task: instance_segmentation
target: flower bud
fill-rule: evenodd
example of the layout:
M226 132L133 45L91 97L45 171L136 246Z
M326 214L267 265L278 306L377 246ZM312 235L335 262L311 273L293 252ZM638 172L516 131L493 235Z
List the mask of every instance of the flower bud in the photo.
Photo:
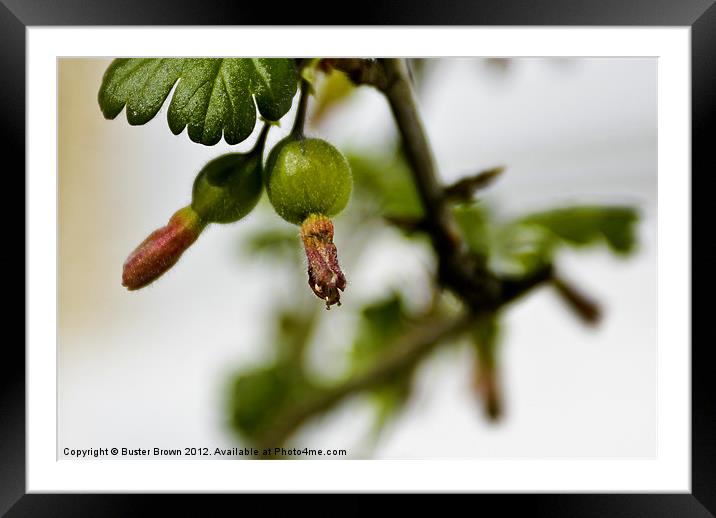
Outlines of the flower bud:
M129 256L124 263L122 279L122 285L131 290L137 290L151 283L172 267L179 259L183 253L200 235L207 223L189 206L181 209L172 216L167 225L152 232Z
M301 225L301 236L304 246L308 262L308 269L309 285L318 298L325 300L327 310L333 304L340 304L340 291L344 291L346 286L346 279L339 266L337 256L337 249L333 242L334 228L332 222L325 215L311 214Z

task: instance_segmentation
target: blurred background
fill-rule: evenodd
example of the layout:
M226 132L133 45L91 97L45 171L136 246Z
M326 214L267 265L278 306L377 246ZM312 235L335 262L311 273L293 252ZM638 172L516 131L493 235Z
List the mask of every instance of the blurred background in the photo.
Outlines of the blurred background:
M309 108L309 134L328 139L351 158L357 185L349 209L335 219L339 258L349 283L340 307L327 312L306 286L305 261L296 228L277 217L264 195L256 210L236 225L211 225L171 271L143 291L127 292L121 285L122 265L130 250L190 201L192 180L206 162L225 151L251 149L255 135L237 146L203 146L168 131L165 108L145 126L129 127L123 114L109 122L102 117L96 95L109 59L62 59L58 61L59 99L59 231L58 456L63 448L225 448L255 444L264 424L286 404L280 397L255 395L272 367L293 359L285 344L300 350L305 375L321 386L339 383L355 370L357 353L384 339L380 319L393 311L401 318L420 311L434 297L430 280L436 262L426 241L405 234L370 216L376 196L370 189L370 171L393 170L397 135L387 104L378 92L366 86L349 91L339 80L321 88ZM349 458L604 457L651 457L656 453L656 326L657 60L649 58L536 59L447 59L416 60L413 68L424 121L446 184L485 168L505 166L505 173L478 197L494 217L506 220L534 211L570 204L616 204L638 208L637 248L629 258L616 257L605 248L563 250L556 259L562 274L600 304L605 315L599 325L591 328L573 317L552 289L541 287L505 310L501 319L498 359L502 401L501 418L488 420L475 381L475 350L462 340L438 348L415 368L406 394L352 394L326 413L307 421L286 443L295 447L347 449ZM267 148L289 132L295 105L280 127L271 131ZM250 399L258 408L238 408Z

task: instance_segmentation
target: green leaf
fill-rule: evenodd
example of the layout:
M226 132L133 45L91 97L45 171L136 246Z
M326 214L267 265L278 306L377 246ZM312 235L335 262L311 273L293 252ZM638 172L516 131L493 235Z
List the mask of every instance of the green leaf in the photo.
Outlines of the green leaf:
M236 144L247 138L253 130L256 122L256 106L265 119L276 122L290 109L297 87L298 76L293 59L273 58L123 58L114 60L105 73L98 97L100 108L107 119L114 119L126 105L127 121L133 125L145 124L157 114L173 87L177 83L168 111L168 122L172 133L179 134L187 127L190 140L207 145L215 145L223 136L227 143Z
M638 215L635 209L627 207L583 206L563 208L533 214L521 219L520 223L538 225L547 229L567 244L575 246L583 246L596 244L604 240L613 252L620 254L627 254L632 251L635 245L634 226L638 219Z

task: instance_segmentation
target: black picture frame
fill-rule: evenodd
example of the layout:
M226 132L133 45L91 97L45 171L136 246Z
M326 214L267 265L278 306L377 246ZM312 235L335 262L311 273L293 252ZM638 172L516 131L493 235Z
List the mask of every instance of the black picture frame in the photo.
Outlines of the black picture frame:
M690 26L692 59L692 193L707 192L703 185L714 169L712 134L716 134L713 114L716 108L716 7L713 0L507 0L435 2L402 0L389 2L361 3L355 14L335 3L310 2L310 8L298 13L276 4L256 6L237 1L121 0L107 1L69 0L0 0L0 95L4 123L0 126L5 172L5 202L24 199L24 184L13 186L7 180L21 181L19 171L25 171L25 31L27 26L60 25L272 25L297 24L314 25L463 25ZM529 509L531 514L550 516L714 516L716 512L716 397L712 363L707 360L714 340L692 339L692 492L688 494L619 494L480 496L509 514L514 508ZM22 343L6 334L0 370L0 515L17 516L105 516L142 514L148 495L25 495L25 351ZM692 204L692 257L699 257L699 248L709 259L713 246L709 237L698 238L710 219L702 219ZM709 291L714 280L703 274L691 294ZM692 331L697 317L704 316L710 305L692 305ZM6 235L7 241L16 251L25 239L23 227L23 237ZM183 514L192 513L191 504L180 498ZM17 254L6 253L4 258L19 261ZM9 225L19 234L19 225ZM167 498L162 498L162 506L168 506ZM16 271L7 265L4 272Z

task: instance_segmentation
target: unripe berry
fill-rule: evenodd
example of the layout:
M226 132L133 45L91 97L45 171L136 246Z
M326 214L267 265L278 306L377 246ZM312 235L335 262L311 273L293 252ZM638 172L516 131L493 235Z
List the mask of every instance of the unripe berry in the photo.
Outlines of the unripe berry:
M123 267L122 284L130 290L139 289L151 283L171 268L194 242L209 223L229 223L237 221L250 212L259 201L262 190L261 160L268 127L265 126L252 150L245 154L233 153L220 156L205 165L195 179L192 192L192 204L176 212L167 225L156 230L137 247L126 260Z
M218 157L207 164L198 175L193 185L191 206L205 221L213 223L231 223L239 220L251 211L259 201L262 190L261 167L261 153L242 154L237 152Z
M264 181L269 199L278 214L287 221L299 225L311 214L320 214L326 216L334 216L343 210L347 204L352 190L352 177L350 167L347 160L340 151L324 140L290 135L275 145L268 157L264 173Z

